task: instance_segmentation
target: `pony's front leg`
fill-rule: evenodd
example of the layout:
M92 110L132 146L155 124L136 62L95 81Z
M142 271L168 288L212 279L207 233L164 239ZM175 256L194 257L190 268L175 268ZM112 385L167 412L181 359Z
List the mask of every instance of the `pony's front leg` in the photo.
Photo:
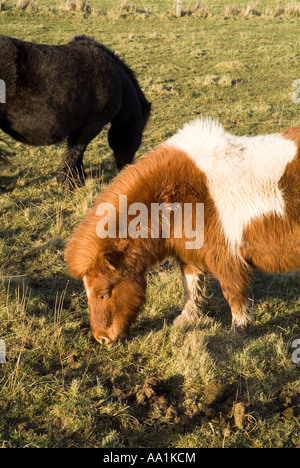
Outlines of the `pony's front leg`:
M199 270L189 265L181 264L182 277L184 289L184 299L185 303L182 312L174 321L174 325L179 326L183 326L190 322L198 320L202 315L201 306L206 296L206 274L205 270Z

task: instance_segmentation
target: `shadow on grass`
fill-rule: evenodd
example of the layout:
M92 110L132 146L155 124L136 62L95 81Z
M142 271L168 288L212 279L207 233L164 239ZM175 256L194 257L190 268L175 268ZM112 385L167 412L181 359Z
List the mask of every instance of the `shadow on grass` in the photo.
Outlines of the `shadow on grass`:
M299 297L300 276L298 274L276 275L270 275L259 272L255 272L253 279L252 286L249 292L252 308L256 309L260 304L266 302L265 308L273 308L272 303L286 301L285 309L293 306ZM208 289L208 298L203 305L203 320L201 319L188 325L188 329L199 328L203 328L213 319L220 322L225 331L230 330L231 324L231 311L229 306L223 295L218 281L213 278L210 278ZM134 327L132 333L133 336L144 335L150 331L157 331L162 328L164 324L171 325L173 321L182 311L170 303L170 307L161 309L159 315L153 318L147 317L144 313ZM294 325L298 325L300 321L300 307L294 312L281 313L273 317L265 323L250 326L247 336L261 336L271 331L276 327L281 327L284 320L284 326L293 329Z
M295 303L299 299L300 275L296 273L286 274L287 275L277 274L266 274L256 271L254 274L250 290L248 296L250 300L250 308L254 310L254 319L256 314L255 310L261 304L266 303L265 307L272 310L274 303L280 303L285 300L287 309ZM231 313L230 308L222 293L219 283L213 278L211 278L209 288L209 298L204 304L204 315L217 319L226 328L230 327L231 323ZM287 313L283 315L276 316L263 325L250 326L250 330L262 330L262 334L267 330L283 320L286 320L285 323L292 324L295 316L300 318L300 306L298 312L291 314ZM289 317L293 317L291 320Z
M86 168L87 178L101 180L105 184L111 183L113 179L117 176L118 172L113 156L100 160L98 164L95 163L91 164L87 163Z
M0 179L0 184L4 189L5 192L10 193L14 191L17 185L17 181L22 177L22 173L19 173L13 176L1 176ZM34 185L38 183L48 182L49 181L54 178L55 174L51 174L49 175L39 175L35 177L30 177L26 176L26 186L30 185Z
M26 179L26 187L40 183L48 182L51 180L55 180L56 176L56 171L47 175L42 173L42 167L37 166L35 172L30 175L25 170L18 170L16 174L12 175L0 175L0 184L1 190L0 194L10 193L14 191L17 186L17 182L22 177ZM85 163L85 167L87 174L87 178L92 178L101 179L104 183L108 184L118 173L113 155L112 153L110 157L100 158L98 163L94 162L92 164L87 162ZM12 170L16 170L12 162L8 162L11 166Z

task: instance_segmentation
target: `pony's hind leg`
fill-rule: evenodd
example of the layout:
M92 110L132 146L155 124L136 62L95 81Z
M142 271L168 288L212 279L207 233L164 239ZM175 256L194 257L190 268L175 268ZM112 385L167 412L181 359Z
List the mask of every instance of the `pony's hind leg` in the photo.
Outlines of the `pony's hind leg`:
M69 144L63 158L62 165L58 168L56 177L59 184L71 190L75 188L84 184L86 176L84 169L83 162L83 156L87 145L73 145Z
M225 262L218 265L217 269L210 269L210 271L218 280L221 286L222 291L225 298L228 302L232 313L232 327L233 331L243 331L254 320L248 308L248 290L250 283L252 271L250 267L240 262L235 262Z
M60 167L57 172L57 181L62 185L72 190L73 189L84 184L86 177L83 164L83 159L84 153L88 145L101 131L106 122L97 118L97 116L90 119L87 125L82 129L75 132L68 137L67 145L67 149L65 153Z
M190 322L196 321L203 315L202 312L201 307L206 297L206 274L205 270L199 270L189 265L181 264L182 277L184 289L184 307L181 313L174 321L174 325L179 326L183 326Z

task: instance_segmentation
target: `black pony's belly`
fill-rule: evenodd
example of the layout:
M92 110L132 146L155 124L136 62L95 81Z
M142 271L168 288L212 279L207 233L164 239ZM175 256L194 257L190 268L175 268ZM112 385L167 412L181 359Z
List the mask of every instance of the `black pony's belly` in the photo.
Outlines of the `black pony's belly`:
M64 127L51 120L46 120L38 117L38 115L23 115L19 113L16 118L0 120L0 128L6 133L16 140L29 145L38 146L46 146L62 142L67 137L69 133L65 126Z

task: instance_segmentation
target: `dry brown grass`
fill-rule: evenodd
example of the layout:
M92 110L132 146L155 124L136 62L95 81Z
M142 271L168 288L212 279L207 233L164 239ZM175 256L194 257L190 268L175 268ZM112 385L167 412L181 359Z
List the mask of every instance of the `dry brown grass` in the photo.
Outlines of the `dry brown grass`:
M18 0L17 4L15 5L15 9L18 11L23 11L27 10L36 11L38 8L38 4L36 0Z
M257 1L251 1L245 4L241 3L237 5L233 2L224 7L220 6L218 8L205 3L197 3L193 6L183 7L182 14L183 17L193 17L201 19L240 18L258 18L267 19L280 17L285 18L296 18L300 16L300 5L298 1L294 0L282 6L282 2L275 0L273 5L267 6L261 4ZM123 3L116 2L114 7L101 9L95 7L95 12L105 15L110 19L114 20L131 18L138 19L148 19L173 17L175 12L174 5L170 4L170 8L163 13L158 11L160 9L152 4L149 8L147 6L139 7L134 2L130 3L125 0ZM50 7L46 7L43 1L39 5L39 0L19 0L13 5L7 3L7 0L0 0L0 11L8 10L27 11L57 11L57 9ZM68 0L58 5L58 10L74 13L82 12L87 16L92 13L92 9L89 3L84 0Z
M292 17L299 17L300 15L300 4L294 1L290 3L284 7L282 7L278 4L273 7L271 7L267 8L264 14L265 17L275 17L284 16L289 18Z
M211 17L214 15L213 14L209 7L208 8L205 4L201 4L197 3L194 7L191 7L186 10L183 12L183 16L187 15L188 16L196 16L200 18L206 18Z
M222 71L225 70L231 70L229 71L236 70L243 70L247 69L248 65L238 60L232 60L234 61L222 62L216 64L215 69Z
M243 8L241 12L241 16L247 17L256 16L261 16L261 14L258 9L257 3L251 3L247 5Z
M134 5L130 3L126 2L125 2L120 5L107 11L107 16L109 19L116 20L121 19L119 18L125 19L129 17L132 17L140 19L146 19L157 16L155 12L147 8L138 8Z
M261 12L258 10L258 6L257 3L255 3L251 2L243 7L239 7L230 5L225 7L224 14L225 17L235 16L239 16L247 18L250 17L261 16Z
M234 86L237 82L238 81L234 79L229 76L225 75L224 76L220 76L212 74L213 75L207 75L204 80L202 84L203 87L216 86L225 87L229 87Z
M267 17L276 17L284 15L285 11L285 8L284 8L279 5L275 5L277 6L270 7L265 10L264 16Z
M264 11L259 9L258 3L254 2L251 2L243 7L239 6L229 5L225 7L224 12L224 17L244 17L246 18L253 17L272 18L284 16L289 18L294 17L300 17L300 4L294 1L284 6L281 6L280 3L274 4L273 6L267 7Z
M239 16L241 13L241 9L239 7L233 6L229 6L229 5L225 7L224 14L225 17L235 16Z
M68 1L61 5L61 9L68 12L83 12L86 14L91 14L91 8L89 4L83 0L77 0L73 1L69 0Z

